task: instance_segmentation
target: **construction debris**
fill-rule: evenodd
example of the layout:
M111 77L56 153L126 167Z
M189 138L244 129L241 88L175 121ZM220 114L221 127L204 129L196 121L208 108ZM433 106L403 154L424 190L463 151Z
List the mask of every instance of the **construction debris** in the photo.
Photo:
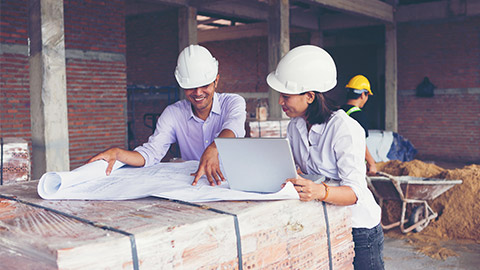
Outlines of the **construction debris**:
M432 201L428 202L434 211L438 212L438 217L429 224L425 229L418 233L411 233L404 235L397 230L387 231L386 235L399 238L407 238L410 242L416 246L418 250L434 258L443 259L449 256L455 256L454 252L442 246L441 241L452 240L472 241L480 244L480 203L478 196L480 193L480 165L469 165L459 169L448 170L440 167L432 163L428 163L417 160L413 160L408 162L402 162L394 160L390 161L378 163L376 167L380 170L396 176L405 175L420 177L426 177L450 180L459 179L464 183L455 186ZM386 223L400 218L396 216L400 212L401 206L399 202L395 201L388 201L384 206L382 220ZM407 209L407 216L409 212Z

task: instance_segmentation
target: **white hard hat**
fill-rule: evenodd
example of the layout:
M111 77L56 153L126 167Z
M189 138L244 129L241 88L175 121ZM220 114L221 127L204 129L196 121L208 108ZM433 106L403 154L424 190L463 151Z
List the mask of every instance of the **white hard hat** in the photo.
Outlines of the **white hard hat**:
M299 94L310 91L325 92L334 88L337 82L337 75L335 63L331 56L322 48L312 45L302 45L290 50L279 62L275 71L271 72L267 77L267 82L270 87L279 92L287 94Z
M215 80L218 73L218 62L205 47L198 45L190 45L182 50L178 57L177 64L175 71L175 77L179 85L184 89L191 89L207 85L211 83Z

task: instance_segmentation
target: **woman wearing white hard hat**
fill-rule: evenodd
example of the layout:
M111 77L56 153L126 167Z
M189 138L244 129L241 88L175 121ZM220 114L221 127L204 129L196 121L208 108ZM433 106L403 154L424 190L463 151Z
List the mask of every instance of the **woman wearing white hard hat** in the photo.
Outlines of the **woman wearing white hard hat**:
M328 181L320 183L316 183L299 175L296 179L286 179L293 183L302 201L318 200L333 204L348 206L352 211L352 232L355 245L355 253L354 264L355 269L383 269L383 231L380 224L381 210L367 186L365 179L366 173L366 168L364 163L366 144L363 128L343 111L338 109L329 103L322 93L330 90L335 87L337 74L335 64L331 56L324 49L311 45L304 45L295 48L290 51L280 60L275 71L268 75L267 82L269 86L280 93L279 102L283 110L291 119L287 129L287 136L290 141L295 161L303 173L310 174L324 175Z

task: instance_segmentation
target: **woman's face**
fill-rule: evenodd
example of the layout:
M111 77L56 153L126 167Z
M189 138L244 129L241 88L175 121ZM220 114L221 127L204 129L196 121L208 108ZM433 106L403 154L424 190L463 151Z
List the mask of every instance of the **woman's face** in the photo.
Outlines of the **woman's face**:
M279 105L281 105L283 110L289 118L300 117L304 117L309 104L313 102L314 98L314 92L308 92L304 94L286 94L280 93L279 101Z

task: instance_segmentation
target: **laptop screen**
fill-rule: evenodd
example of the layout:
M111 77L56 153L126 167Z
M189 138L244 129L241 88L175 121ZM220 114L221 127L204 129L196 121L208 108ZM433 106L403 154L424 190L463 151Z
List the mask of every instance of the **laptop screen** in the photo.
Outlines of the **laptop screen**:
M287 138L216 138L215 141L219 154L219 158L222 166L224 175L231 189L244 191L266 193L271 193L279 191L282 185L287 179L296 177L296 170L289 142Z

